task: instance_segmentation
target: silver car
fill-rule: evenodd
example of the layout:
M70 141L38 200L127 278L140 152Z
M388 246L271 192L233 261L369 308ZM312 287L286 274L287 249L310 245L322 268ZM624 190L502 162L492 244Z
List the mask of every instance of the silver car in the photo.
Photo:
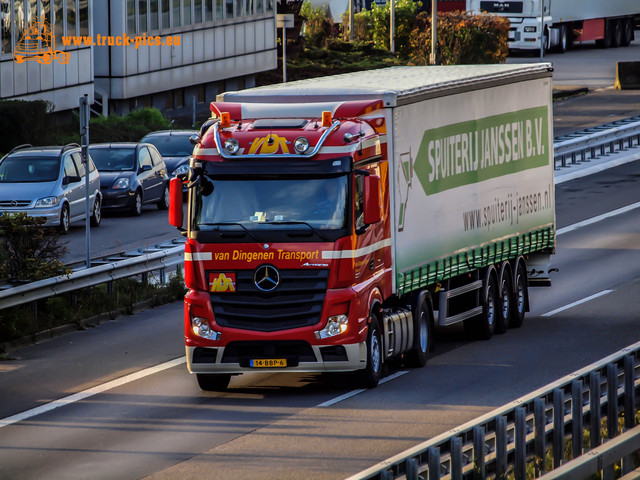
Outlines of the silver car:
M81 151L78 145L73 144L62 147L32 147L28 145L16 147L0 160L0 214L23 212L33 217L43 217L47 220L44 226L58 227L63 234L69 231L71 223L85 219L85 167L81 160ZM99 226L101 218L102 195L100 191L99 173L89 157L90 220L92 226Z

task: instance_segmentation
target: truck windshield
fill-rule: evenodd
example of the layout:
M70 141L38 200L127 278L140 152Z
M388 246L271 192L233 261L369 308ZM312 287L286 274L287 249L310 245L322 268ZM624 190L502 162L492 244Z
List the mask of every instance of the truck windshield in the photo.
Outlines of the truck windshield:
M194 228L203 231L210 230L222 224L240 224L248 229L270 223L282 223L294 225L298 222L303 227L327 230L342 229L346 226L347 175L337 177L330 178L288 179L203 179L203 183L197 187L194 217ZM203 184L208 181L212 182L214 187L213 192L207 195L202 192L208 193Z

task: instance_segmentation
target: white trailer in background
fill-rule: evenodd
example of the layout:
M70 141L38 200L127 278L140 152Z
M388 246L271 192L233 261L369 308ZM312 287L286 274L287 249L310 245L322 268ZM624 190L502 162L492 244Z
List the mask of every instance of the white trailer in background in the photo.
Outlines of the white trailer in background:
M512 1L498 0L467 0L467 10L476 13L485 12L507 17L511 23L509 38L509 49L539 50L541 44L540 35L541 15L544 14L544 48L563 52L574 43L593 41L600 47L605 48L623 46L628 46L633 39L635 26L640 19L640 1L636 0L516 0Z

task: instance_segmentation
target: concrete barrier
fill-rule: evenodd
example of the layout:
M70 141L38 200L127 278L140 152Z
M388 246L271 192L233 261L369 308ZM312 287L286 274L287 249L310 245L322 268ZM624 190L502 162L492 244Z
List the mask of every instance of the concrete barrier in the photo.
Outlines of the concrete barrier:
M640 89L640 61L632 61L628 62L617 62L616 67L616 71L615 88L621 90L625 89L626 90Z

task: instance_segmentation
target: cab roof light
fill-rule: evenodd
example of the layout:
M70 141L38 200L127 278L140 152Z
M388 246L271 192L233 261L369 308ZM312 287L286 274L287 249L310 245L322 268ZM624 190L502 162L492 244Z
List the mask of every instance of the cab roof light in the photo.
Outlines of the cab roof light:
M331 111L323 111L322 114L322 127L330 127L332 124L332 115Z
M221 112L220 115L220 124L221 128L228 128L231 126L230 113L228 112Z

